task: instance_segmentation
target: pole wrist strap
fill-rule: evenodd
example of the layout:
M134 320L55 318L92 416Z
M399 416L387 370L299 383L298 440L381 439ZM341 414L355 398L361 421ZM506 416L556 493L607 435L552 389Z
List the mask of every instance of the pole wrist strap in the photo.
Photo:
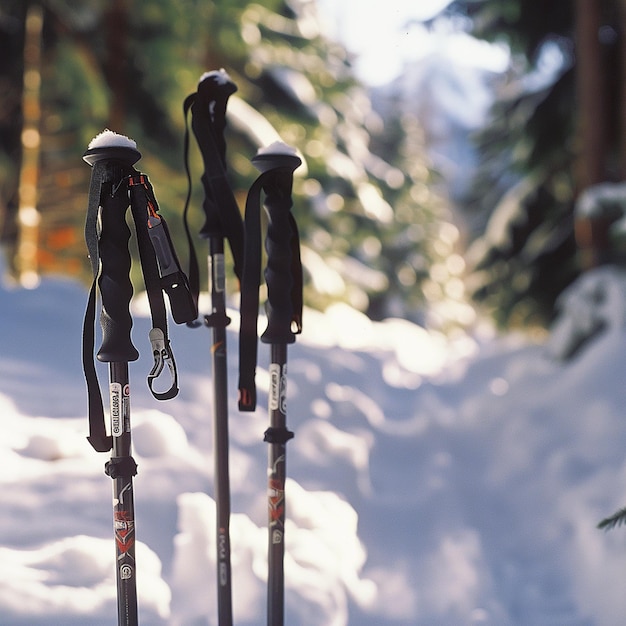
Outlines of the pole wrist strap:
M148 387L155 399L164 400L174 398L179 391L177 370L167 331L167 314L162 291L168 294L175 323L184 323L196 318L197 313L185 274L180 268L164 219L158 213L158 205L147 177L129 166L114 190L115 194L124 193L128 196L134 223L143 276L150 307L152 323L150 334L154 364L147 378ZM112 449L112 438L106 431L102 394L98 380L94 358L95 336L95 321L97 298L97 282L101 269L99 250L98 220L101 209L107 206L107 195L102 190L103 175L106 169L106 162L95 162L92 168L87 214L85 225L85 238L91 263L93 279L89 294L83 325L82 360L88 395L89 442L97 452L106 452ZM157 391L155 383L167 365L171 380L169 388L164 391ZM150 228L159 229L157 237L150 235Z
M241 316L239 342L239 411L254 411L256 407L256 391L255 374L257 362L258 344L257 324L259 307L259 291L261 279L262 238L261 231L261 194L264 187L271 182L276 173L276 169L270 169L259 176L250 188L246 202L244 227L246 247L241 288ZM278 318L283 322L275 331L272 338L283 343L293 343L296 335L302 332L302 287L303 283L298 228L293 215L288 211L289 233L285 233L291 253L290 267L284 268L288 279L284 281L278 280L272 284L273 292L288 291L279 295L283 310L273 309L268 299L266 306L268 316L268 330L272 325L272 320Z

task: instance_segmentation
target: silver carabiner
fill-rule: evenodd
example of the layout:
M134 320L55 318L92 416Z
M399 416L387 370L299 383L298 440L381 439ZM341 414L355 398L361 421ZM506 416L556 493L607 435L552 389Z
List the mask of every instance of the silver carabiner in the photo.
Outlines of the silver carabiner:
M148 385L150 390L155 398L161 400L174 398L178 393L177 369L172 351L168 341L166 343L164 332L159 328L152 328L149 333L149 337L152 347L154 362L153 368L148 375ZM156 391L153 387L154 382L157 380L163 371L166 363L169 369L172 383L170 387L167 391L161 392Z

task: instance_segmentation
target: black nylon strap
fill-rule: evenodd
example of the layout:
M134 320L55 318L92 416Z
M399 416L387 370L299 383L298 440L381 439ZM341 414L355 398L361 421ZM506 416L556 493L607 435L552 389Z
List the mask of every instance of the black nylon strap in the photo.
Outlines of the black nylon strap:
M119 192L125 191L130 194L131 210L134 222L143 276L150 307L153 329L150 337L154 347L159 346L158 350L154 349L155 365L148 376L148 385L153 396L159 400L171 399L179 393L176 367L167 332L167 315L157 257L148 232L148 202L152 203L156 210L158 206L146 176L128 167L128 177L119 182ZM90 290L83 325L82 360L88 396L89 443L99 452L108 452L112 447L112 438L106 432L103 401L94 360L95 336L95 322L97 298L97 281L100 270L98 223L99 209L107 201L102 196L102 184L107 162L101 161L93 164L90 185L87 214L85 225L85 238L92 268L93 280ZM153 385L163 369L164 363L168 365L171 376L171 385L166 391L157 391ZM141 178L141 184L130 184L130 180ZM157 341L152 340L154 329L158 329Z
M151 312L152 326L163 330L167 337L167 318L165 305L160 285L159 270L156 257L149 238L147 227L147 215L146 208L148 200L146 190L140 183L132 184L133 177L131 180L130 188L131 210L136 230L137 241L142 271Z
M148 215L147 211L148 201L156 203L151 187L144 174L137 174L129 180L143 179L139 182L130 185L131 209L135 224L138 247L145 286L150 308L153 329L160 329L163 337L163 348L165 355L153 353L155 364L164 358L170 358L172 378L170 388L163 392L157 392L153 385L161 370L153 369L148 377L148 386L153 396L159 400L166 400L175 397L178 393L178 380L174 357L169 344L166 309L164 301L157 258L148 233Z
M145 252L142 258L142 268L148 269L146 285L150 285L159 298L162 297L157 286L168 294L172 316L177 324L189 322L197 318L197 303L192 297L188 279L181 267L164 217L159 214L159 207L151 184L146 174L138 173L129 178L131 202L134 212L135 223L142 226L138 234L139 242ZM159 327L165 328L166 315L164 310L159 320ZM147 258L147 264L143 263L143 258ZM156 256L156 263L152 260Z
M258 341L257 324L259 304L259 290L261 279L261 257L262 253L261 234L260 201L263 182L263 174L252 185L247 196L244 221L246 248L241 286L240 309L239 361L239 410L244 411L254 411L256 407L256 391L255 378L258 349Z
M183 106L185 121L184 148L184 163L188 184L188 189L183 212L183 221L189 250L188 269L187 274L192 295L197 308L199 295L199 267L188 218L192 192L192 179L189 167L188 159L189 145L189 132L187 120L187 114L195 96L195 93L187 97L184 102Z
M99 384L94 360L95 334L94 330L96 309L96 289L99 270L99 259L97 225L99 209L101 202L101 189L105 166L104 162L97 162L92 167L87 214L85 225L85 238L92 269L93 279L89 294L83 325L82 356L83 367L88 395L88 414L89 432L88 441L97 452L108 452L112 446L112 439L106 432L102 395Z

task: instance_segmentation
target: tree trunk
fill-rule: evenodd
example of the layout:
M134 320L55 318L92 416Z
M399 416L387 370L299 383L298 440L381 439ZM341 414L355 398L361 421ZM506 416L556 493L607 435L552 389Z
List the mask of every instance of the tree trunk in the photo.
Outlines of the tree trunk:
M602 53L599 32L601 24L601 0L576 0L576 44L577 102L578 119L577 138L578 154L576 166L576 178L577 194L592 185L602 182L606 179L607 135L606 80L602 59ZM576 216L575 230L579 251L579 261L583 270L588 270L604 262L608 255L608 229L610 225L602 217Z
M19 183L19 202L17 218L18 228L18 236L15 263L20 283L29 289L38 285L38 259L40 214L38 210L38 196L40 141L40 125L41 115L40 96L43 11L39 4L30 4L26 15L24 53L24 73L22 107L23 123L21 137L22 153Z
M105 60L104 73L111 92L111 101L109 113L109 128L115 132L123 133L126 117L126 97L129 83L128 60L128 21L129 11L128 0L112 0L104 15L104 23L107 47Z
M606 137L606 108L605 104L606 82L601 54L601 47L598 34L601 24L601 0L576 0L576 48L578 107L579 114L578 125L579 157L577 177L579 190L603 181L605 177Z
M619 5L619 16L621 37L620 42L620 64L619 66L621 90L619 96L620 101L618 106L619 116L618 122L619 124L619 171L621 180L626 182L626 0L620 0Z

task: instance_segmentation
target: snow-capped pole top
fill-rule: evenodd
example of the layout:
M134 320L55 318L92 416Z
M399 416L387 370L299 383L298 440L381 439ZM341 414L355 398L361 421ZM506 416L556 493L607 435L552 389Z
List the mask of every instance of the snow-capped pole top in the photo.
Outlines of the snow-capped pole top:
M92 139L88 146L87 150L83 156L83 160L93 167L95 163L112 159L122 162L129 166L133 165L141 158L141 154L138 149L135 141L125 136L114 132L106 128L105 130Z
M121 147L131 148L132 149L137 150L137 145L135 141L126 136L114 132L108 129L106 129L94 137L88 145L89 150L98 148Z
M219 70L215 71L216 70L205 72L203 73L198 81L198 86L205 80L209 78L213 79L216 83L222 85L234 82L232 80L224 68L220 68Z
M263 173L276 168L287 168L294 171L301 165L302 161L298 155L296 149L280 141L276 141L266 147L259 149L251 161L258 170Z
M276 141L271 144L265 147L261 148L257 151L257 156L266 155L277 155L279 154L284 155L297 156L297 150L293 147L281 141Z

